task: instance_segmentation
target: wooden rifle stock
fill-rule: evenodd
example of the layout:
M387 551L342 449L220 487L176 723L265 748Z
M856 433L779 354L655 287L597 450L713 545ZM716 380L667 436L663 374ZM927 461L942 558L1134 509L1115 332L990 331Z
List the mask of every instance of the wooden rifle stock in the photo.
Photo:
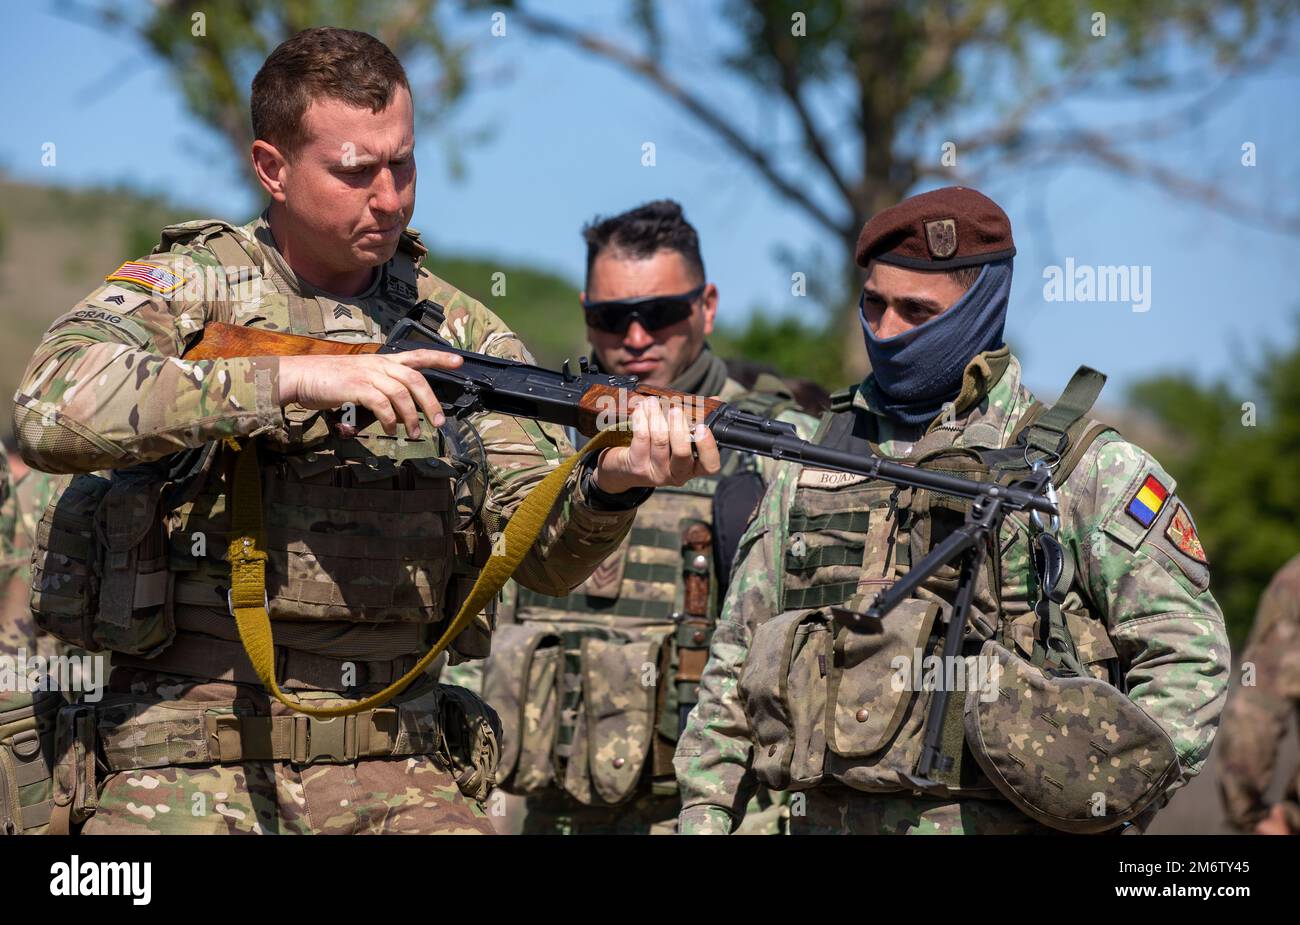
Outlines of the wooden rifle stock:
M202 339L184 353L183 358L189 360L225 359L260 356L349 355L361 355L377 353L383 344L342 342L302 335L260 329L217 322L205 324Z
M183 354L185 360L201 360L259 356L351 356L377 353L384 345L377 343L343 342L297 334L259 329L217 322L206 324L201 340ZM692 425L705 423L714 410L724 404L718 400L662 388L643 386L630 390L596 383L584 391L578 402L578 431L588 436L625 420L635 402L628 401L632 395L658 398L666 409L673 404L678 405ZM470 360L475 355L456 350Z

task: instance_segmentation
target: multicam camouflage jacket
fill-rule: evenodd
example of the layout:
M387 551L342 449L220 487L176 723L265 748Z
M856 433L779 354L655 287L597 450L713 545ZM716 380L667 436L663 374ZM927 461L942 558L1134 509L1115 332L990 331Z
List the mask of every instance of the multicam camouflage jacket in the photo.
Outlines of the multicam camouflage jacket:
M675 763L683 800L683 833L731 832L757 782L781 776L792 790L844 785L880 796L912 797L908 777L919 739L923 703L889 680L891 665L872 667L870 635L849 645L820 614L829 605L854 607L896 578L928 545L930 528L945 505L929 499L926 518L916 519L912 494L839 474L788 464L775 476L742 543L695 707L678 745ZM1181 762L1181 776L1168 793L1199 771L1210 748L1227 687L1229 651L1220 610L1209 591L1209 571L1189 514L1174 493L1175 482L1151 456L1110 430L1100 430L1058 489L1063 507L1058 536L1076 570L1065 608L1080 660L1091 674L1104 679L1113 665L1124 690L1170 736ZM865 424L881 454L906 460L921 447L1006 447L1034 399L1021 382L1020 364L1011 356L1000 376L990 377L950 420L936 419L924 434L906 431L876 412L858 389L852 400L853 420ZM1008 515L1000 539L1000 589L986 578L975 599L1027 659L1034 646L1027 517ZM949 606L956 572L950 569L886 617L888 638L910 631L919 656L936 623L935 608ZM797 676L790 656L817 633L829 634L824 656L806 662ZM758 754L756 742L772 733L772 722L798 725L785 739ZM964 779L950 794L998 798L986 780L968 784Z
M1234 689L1223 715L1218 752L1220 789L1229 820L1234 826L1249 830L1266 815L1268 808L1265 797L1272 779L1279 748L1288 726L1288 717L1300 710L1300 554L1279 570L1259 601L1255 622L1241 662L1241 681ZM1300 833L1300 767L1290 770L1282 807L1290 831Z
M446 585L460 576L462 588L521 499L572 450L559 428L494 413L472 417L478 461L461 459L445 433L389 437L374 423L350 441L337 436L324 413L279 403L278 359L264 357L187 361L180 357L212 321L356 342L375 342L420 299L432 300L446 311L441 334L460 348L531 363L524 345L490 310L419 266L426 252L414 231L403 234L396 255L377 272L370 290L345 299L312 288L290 269L277 249L265 215L240 229L216 220L167 227L154 254L122 265L85 299L49 326L15 394L15 428L22 454L33 466L49 472L117 471L209 445L224 438L256 438L263 454L265 517L272 533L268 586L273 618L415 625L437 623L455 603ZM179 614L186 607L203 617L204 632L214 631L213 615L224 615L229 571L220 537L229 527L220 465L209 467L201 491L167 521L168 590ZM565 594L622 540L634 512L592 502L582 471L574 475L516 576L524 585L553 594ZM485 655L489 628L482 619L457 641L461 656ZM480 494L468 507L459 487L477 464ZM164 631L148 641L155 651L171 639ZM197 555L191 538L202 535L212 540Z

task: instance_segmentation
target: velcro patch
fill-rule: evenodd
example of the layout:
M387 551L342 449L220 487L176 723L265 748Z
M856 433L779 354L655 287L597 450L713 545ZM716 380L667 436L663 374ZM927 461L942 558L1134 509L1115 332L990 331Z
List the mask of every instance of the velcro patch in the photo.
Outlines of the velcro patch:
M1148 475L1129 502L1125 509L1128 514L1144 527L1150 527L1160 512L1169 494L1168 489L1153 475Z
M114 283L103 287L88 298L88 303L105 308L118 313L130 311L147 301L148 297L141 293L129 290Z
M1174 546L1189 557L1203 564L1208 564L1204 550L1190 515L1182 504L1179 505L1165 532L1166 537L1172 542Z
M801 472L797 484L802 487L827 488L838 488L863 482L868 480L868 476L859 474L849 473L813 468L804 468Z
M183 285L184 279L164 267L153 264L135 261L127 261L105 278L106 281L120 281L132 283L161 294L171 293Z

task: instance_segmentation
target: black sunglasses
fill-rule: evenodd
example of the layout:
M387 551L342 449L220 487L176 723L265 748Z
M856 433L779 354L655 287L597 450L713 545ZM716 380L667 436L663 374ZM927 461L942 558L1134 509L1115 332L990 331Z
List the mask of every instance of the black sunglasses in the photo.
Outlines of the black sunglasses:
M673 325L691 316L694 302L704 293L707 284L702 284L686 293L675 295L657 295L628 299L593 302L584 302L583 306L588 326L610 333L625 334L633 321L637 321L649 332Z

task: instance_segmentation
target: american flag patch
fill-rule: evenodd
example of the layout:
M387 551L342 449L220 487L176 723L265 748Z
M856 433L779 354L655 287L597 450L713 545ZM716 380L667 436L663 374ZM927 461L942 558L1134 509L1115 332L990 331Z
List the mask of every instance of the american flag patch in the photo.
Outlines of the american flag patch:
M162 294L173 292L183 284L184 279L163 267L146 263L129 261L123 263L116 271L105 277L105 281L121 281L130 282Z

